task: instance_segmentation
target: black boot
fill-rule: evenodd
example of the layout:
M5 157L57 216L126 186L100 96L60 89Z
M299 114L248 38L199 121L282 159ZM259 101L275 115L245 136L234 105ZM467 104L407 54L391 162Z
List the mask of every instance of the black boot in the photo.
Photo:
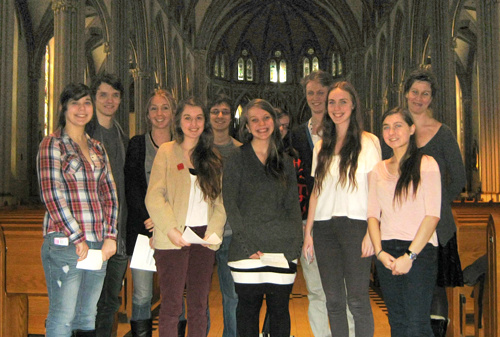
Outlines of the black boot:
M144 320L132 321L130 322L132 335L134 337L151 337L152 335L152 319L146 319L148 320Z
M94 330L75 330L73 331L72 332L72 336L77 337L96 337L96 331Z
M185 337L186 328L187 324L187 320L182 320L178 322L178 337Z
M435 337L445 337L447 329L448 321L447 319L431 319L431 326Z

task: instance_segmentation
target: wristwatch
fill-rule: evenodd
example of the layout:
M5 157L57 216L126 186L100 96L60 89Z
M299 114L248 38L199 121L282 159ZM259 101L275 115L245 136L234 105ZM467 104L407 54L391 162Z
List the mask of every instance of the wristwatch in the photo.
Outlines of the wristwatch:
M417 254L409 250L407 250L406 253L412 261L416 260L417 256Z

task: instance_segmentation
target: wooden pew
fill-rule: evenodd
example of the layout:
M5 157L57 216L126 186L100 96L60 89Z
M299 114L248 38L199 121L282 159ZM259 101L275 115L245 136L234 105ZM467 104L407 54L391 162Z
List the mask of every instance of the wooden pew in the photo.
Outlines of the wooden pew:
M1 272L0 279L0 310L2 310L2 321L1 330L4 336L26 336L30 334L45 334L44 322L48 311L48 300L44 274L40 256L40 252L43 241L42 233L43 209L31 212L2 212L0 219L0 268Z
M500 326L498 313L500 312L500 302L499 298L500 280L500 213L495 213L491 215L488 223L487 232L487 239L488 269L487 273L483 305L484 309L484 335L488 337L500 337Z
M29 334L45 335L45 320L47 316L49 304L44 272L41 259L41 247L43 243L43 231L42 226L45 209L20 209L16 210L0 210L0 336L25 337ZM122 303L126 303L119 310L130 318L131 314L132 285L130 271L125 277L122 293Z
M471 264L478 258L486 253L487 226L490 213L500 213L500 204L486 203L453 203L452 209L457 227L457 242L462 268L464 268ZM466 316L473 317L475 313L474 298L470 298L475 287L465 286L463 287L447 288L449 307L449 315L450 321L448 329L447 336L466 336ZM467 335L473 333L474 328L467 328ZM462 302L465 298L465 303Z

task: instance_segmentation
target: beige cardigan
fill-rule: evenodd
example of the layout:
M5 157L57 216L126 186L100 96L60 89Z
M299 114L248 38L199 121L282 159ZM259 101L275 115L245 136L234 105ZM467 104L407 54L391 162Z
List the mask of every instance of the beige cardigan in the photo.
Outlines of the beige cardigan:
M171 229L176 228L183 234L184 231L188 208L191 181L188 166L183 157L183 151L180 145L175 140L162 145L157 152L152 169L145 201L146 207L152 220L155 225L153 233L153 244L156 249L180 249L181 247L175 246L166 235ZM221 194L213 203L209 200L208 215L208 223L206 235L210 235L215 232L222 239L226 216ZM210 249L217 250L220 245L211 245Z

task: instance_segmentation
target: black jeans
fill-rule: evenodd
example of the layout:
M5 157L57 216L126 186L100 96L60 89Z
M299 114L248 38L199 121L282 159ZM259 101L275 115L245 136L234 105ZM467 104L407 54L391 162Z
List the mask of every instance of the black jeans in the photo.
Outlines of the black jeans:
M270 283L258 284L243 284L235 283L235 290L238 295L237 318L237 329L240 337L252 337L259 336L259 316L263 300L264 293L266 296L266 303L270 321L270 335L274 337L290 337L290 331L289 296L292 290L293 284L288 285L268 284Z
M99 337L111 337L115 314L118 310L121 304L119 296L122 286L123 279L128 265L128 256L115 254L108 260L105 278L100 298L97 305L96 328L96 335Z
M434 286L436 285L437 271L437 248L428 243L420 253L407 274L403 275L392 275L392 271L384 267L384 266L378 259L376 265L384 300L387 307L392 336L411 337L434 337L430 323L430 312ZM411 241L393 240L384 240L382 243L382 249L386 252L397 258L403 255L411 244Z
M346 309L346 300L354 319L356 336L374 336L374 324L369 295L369 282L371 262L371 258L361 258L361 244L367 230L367 222L362 220L355 220L344 217L335 217L328 221L314 221L314 246L323 288L326 298L331 332L332 336L349 337L349 330Z

